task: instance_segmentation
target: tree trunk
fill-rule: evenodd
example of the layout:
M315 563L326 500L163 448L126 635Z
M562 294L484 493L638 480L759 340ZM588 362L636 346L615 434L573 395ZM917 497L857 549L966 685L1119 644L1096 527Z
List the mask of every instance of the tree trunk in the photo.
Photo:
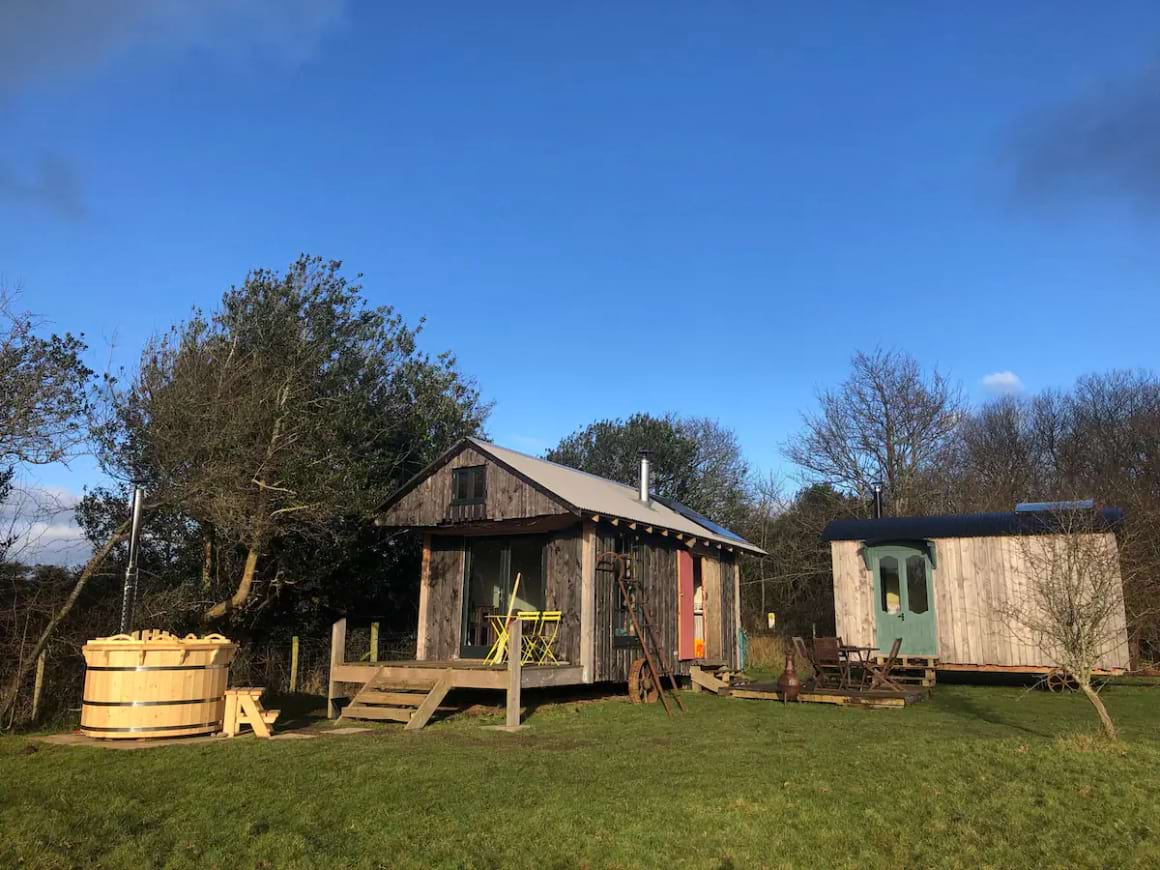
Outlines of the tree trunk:
M130 522L126 520L89 559L78 576L71 592L61 607L47 624L30 654L19 666L0 696L0 725L5 721L13 707L21 685L31 671L59 624L66 619L89 580L115 546L126 538Z
M205 527L205 539L203 545L203 555L201 577L203 590L208 592L212 587L212 574L214 551L214 528L212 524Z
M1081 690L1095 709L1099 717L1105 736L1110 740L1118 740L1116 728L1098 692L1091 686L1090 681L1080 681Z
M248 599L252 589L256 566L259 555L259 545L257 541L250 545L244 565L243 572L237 588L231 597L215 605L206 612L203 618L207 621L213 621L223 617L233 610L244 605Z

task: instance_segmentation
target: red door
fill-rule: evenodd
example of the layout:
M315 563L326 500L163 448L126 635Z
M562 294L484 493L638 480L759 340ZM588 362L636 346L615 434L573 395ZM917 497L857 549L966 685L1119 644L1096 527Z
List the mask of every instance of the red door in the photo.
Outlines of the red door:
M694 569L692 555L683 548L677 552L678 594L678 659L689 660L695 658L694 585Z

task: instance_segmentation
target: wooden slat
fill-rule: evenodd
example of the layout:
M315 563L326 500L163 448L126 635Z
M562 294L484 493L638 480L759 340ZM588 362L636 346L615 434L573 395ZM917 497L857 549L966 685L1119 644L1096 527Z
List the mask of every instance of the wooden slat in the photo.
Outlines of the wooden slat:
M405 722L409 722L414 714L415 710L392 707L378 707L352 704L343 710L344 717L374 720L383 720Z
M449 691L452 687L450 676L446 675L440 679L421 703L408 722L404 730L418 730L425 726Z
M388 704L400 706L412 706L417 707L422 704L427 694L420 692L408 692L373 690L365 690L358 693L354 703L379 704Z

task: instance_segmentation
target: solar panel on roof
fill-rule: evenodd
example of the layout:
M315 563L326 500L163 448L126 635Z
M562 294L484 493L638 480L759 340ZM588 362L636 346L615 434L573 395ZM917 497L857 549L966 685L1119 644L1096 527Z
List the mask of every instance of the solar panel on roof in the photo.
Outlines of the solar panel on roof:
M1028 513L1075 510L1089 510L1094 508L1095 504L1094 499L1082 499L1084 500L1061 501L1026 503L1020 503L1015 506L1015 513Z
M650 497L683 516L719 536L743 543L746 543L745 539L693 510L674 500L652 494Z

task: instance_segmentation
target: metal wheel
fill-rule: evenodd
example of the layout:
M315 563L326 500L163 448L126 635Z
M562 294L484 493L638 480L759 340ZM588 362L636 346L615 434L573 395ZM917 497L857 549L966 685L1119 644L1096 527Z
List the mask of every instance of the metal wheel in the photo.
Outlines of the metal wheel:
M1062 670L1057 669L1049 672L1046 677L1046 686L1049 691L1055 693L1076 691L1076 686L1074 681L1068 673Z
M630 699L634 704L647 703L655 703L659 697L659 693L654 675L645 657L634 659L629 668L628 689Z

